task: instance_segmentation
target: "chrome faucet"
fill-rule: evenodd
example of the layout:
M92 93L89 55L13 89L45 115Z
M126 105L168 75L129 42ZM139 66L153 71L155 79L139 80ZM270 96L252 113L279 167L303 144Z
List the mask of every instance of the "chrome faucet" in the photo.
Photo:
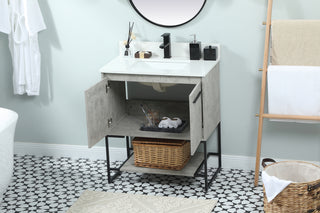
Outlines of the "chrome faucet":
M159 48L164 49L164 58L171 58L171 46L170 37L170 33L163 33L165 34L161 35L163 38L163 42L159 47Z

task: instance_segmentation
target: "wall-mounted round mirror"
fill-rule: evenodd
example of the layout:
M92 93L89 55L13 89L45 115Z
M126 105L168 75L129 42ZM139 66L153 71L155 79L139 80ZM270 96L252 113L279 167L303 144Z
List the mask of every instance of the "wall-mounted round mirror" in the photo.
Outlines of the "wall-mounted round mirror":
M165 27L172 27L179 26L188 22L195 18L201 11L205 4L206 0L130 0L130 3L139 14L148 21L154 24Z

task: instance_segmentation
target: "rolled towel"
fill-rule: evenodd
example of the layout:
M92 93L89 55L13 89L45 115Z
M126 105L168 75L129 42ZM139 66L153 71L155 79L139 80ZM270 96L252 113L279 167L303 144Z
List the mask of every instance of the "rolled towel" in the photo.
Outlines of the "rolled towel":
M182 120L180 118L176 117L171 120L174 121L178 124L179 127L182 123Z
M163 117L158 126L160 128L177 128L182 124L182 120L181 119L176 117L172 119L171 119L167 117Z
M182 124L182 120L179 118L176 117L172 119L171 120L169 123L169 128L177 128Z
M163 117L161 121L159 122L158 127L161 128L169 128L169 122L171 122L171 119L167 117Z
M175 121L170 120L169 123L168 127L171 128L177 128L178 126L177 122Z

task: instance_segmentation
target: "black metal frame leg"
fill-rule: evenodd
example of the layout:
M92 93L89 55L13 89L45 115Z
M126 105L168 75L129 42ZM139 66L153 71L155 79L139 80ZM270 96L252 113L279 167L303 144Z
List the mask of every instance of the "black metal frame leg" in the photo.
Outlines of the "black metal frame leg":
M218 133L217 131L218 137L217 146L218 150L216 153L210 152L208 154L207 149L207 141L201 141L202 145L203 143L204 153L204 159L202 163L199 167L197 171L195 176L199 177L204 177L205 186L204 188L205 192L207 192L209 187L216 178L218 174L221 170L221 127L220 122L217 127ZM218 167L215 172L210 179L209 181L208 178L208 158L211 156L218 156ZM200 171L203 165L204 169L204 174L198 174Z
M128 136L124 136L126 137L126 143L127 155L127 159L117 168L111 168L110 165L110 161L109 144L109 137L112 137L123 138L123 136L105 136L105 142L106 152L107 170L108 184L112 183L114 179L118 177L121 173L120 169L127 161L132 155L134 153L130 153L131 148L130 147L129 137ZM116 171L115 174L111 176L111 171Z

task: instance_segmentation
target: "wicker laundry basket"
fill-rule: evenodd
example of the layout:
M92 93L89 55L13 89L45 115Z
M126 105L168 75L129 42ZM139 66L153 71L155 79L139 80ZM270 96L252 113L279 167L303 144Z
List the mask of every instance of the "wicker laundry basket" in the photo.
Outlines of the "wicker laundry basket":
M186 165L190 158L190 141L180 140L158 139L137 137L132 140L134 154L134 158L135 166L153 168L161 169L180 170Z
M271 176L274 176L280 179L292 181L289 185L270 202L266 199L265 187L263 187L264 193L264 211L267 213L313 213L320 212L320 167L314 164L309 163L300 161L290 161L276 162L272 159L268 158L267 159L263 159L262 164L266 173ZM273 162L269 166L266 165L267 162Z

